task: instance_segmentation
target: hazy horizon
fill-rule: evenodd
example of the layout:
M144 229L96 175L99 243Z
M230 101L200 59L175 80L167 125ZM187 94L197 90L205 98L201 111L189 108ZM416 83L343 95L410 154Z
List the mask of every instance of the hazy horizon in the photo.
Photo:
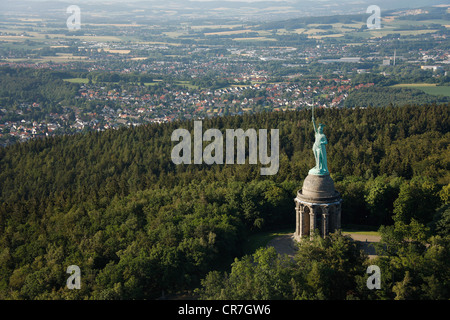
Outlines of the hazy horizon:
M375 2L370 0L248 0L132 0L125 2L121 0L24 0L15 1L0 0L2 7L0 17L7 18L12 15L28 15L51 18L56 14L64 13L68 5L77 5L81 7L84 14L92 15L93 19L100 16L110 19L115 19L120 16L126 19L147 19L168 21L172 20L213 19L229 18L245 20L266 21L280 20L310 16L323 16L353 14L364 14L369 5L377 4L383 11L409 9L442 4L446 4L446 0L379 0Z

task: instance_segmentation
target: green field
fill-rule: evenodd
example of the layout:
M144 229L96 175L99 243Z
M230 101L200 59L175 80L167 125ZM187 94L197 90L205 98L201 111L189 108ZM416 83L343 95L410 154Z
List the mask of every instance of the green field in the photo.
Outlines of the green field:
M440 96L438 95L450 97L450 86L436 86L436 84L418 83L420 84L398 84L391 87L412 88L421 90L424 92L431 95Z
M86 84L90 81L86 78L68 78L70 79L65 79L63 80L71 83L81 83Z

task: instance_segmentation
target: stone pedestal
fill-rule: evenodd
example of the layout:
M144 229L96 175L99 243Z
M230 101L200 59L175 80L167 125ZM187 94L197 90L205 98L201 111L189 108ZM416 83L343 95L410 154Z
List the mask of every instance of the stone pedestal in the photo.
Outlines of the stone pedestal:
M323 237L341 228L341 205L342 199L340 194L335 189L334 182L329 175L315 175L309 174L305 179L301 190L299 190L295 199L296 209L296 226L294 238L298 241L306 237L311 237L316 229Z

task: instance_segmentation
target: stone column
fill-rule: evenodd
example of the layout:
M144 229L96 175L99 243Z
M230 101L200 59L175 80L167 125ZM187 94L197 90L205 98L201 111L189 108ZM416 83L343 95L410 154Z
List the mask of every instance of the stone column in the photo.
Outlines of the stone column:
M315 210L313 206L311 206L310 209L310 229L309 231L310 237L311 239L314 234L314 231L316 227Z
M329 231L329 217L328 206L322 206L322 218L323 216L322 223L322 233L323 237L327 236Z
M304 236L303 232L305 220L304 222L304 205L302 204L300 204L299 209L299 221L298 225L299 231L298 235L300 239L301 238Z

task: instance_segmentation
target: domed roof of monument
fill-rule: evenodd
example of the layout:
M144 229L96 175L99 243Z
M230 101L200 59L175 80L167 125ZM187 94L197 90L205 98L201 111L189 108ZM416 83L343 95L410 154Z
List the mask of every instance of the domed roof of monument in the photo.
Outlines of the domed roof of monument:
M335 190L334 183L330 175L315 175L309 174L305 179L303 183L302 189L298 191L297 197L302 200L309 201L315 201L319 202L328 201L336 201L340 198L340 194Z

